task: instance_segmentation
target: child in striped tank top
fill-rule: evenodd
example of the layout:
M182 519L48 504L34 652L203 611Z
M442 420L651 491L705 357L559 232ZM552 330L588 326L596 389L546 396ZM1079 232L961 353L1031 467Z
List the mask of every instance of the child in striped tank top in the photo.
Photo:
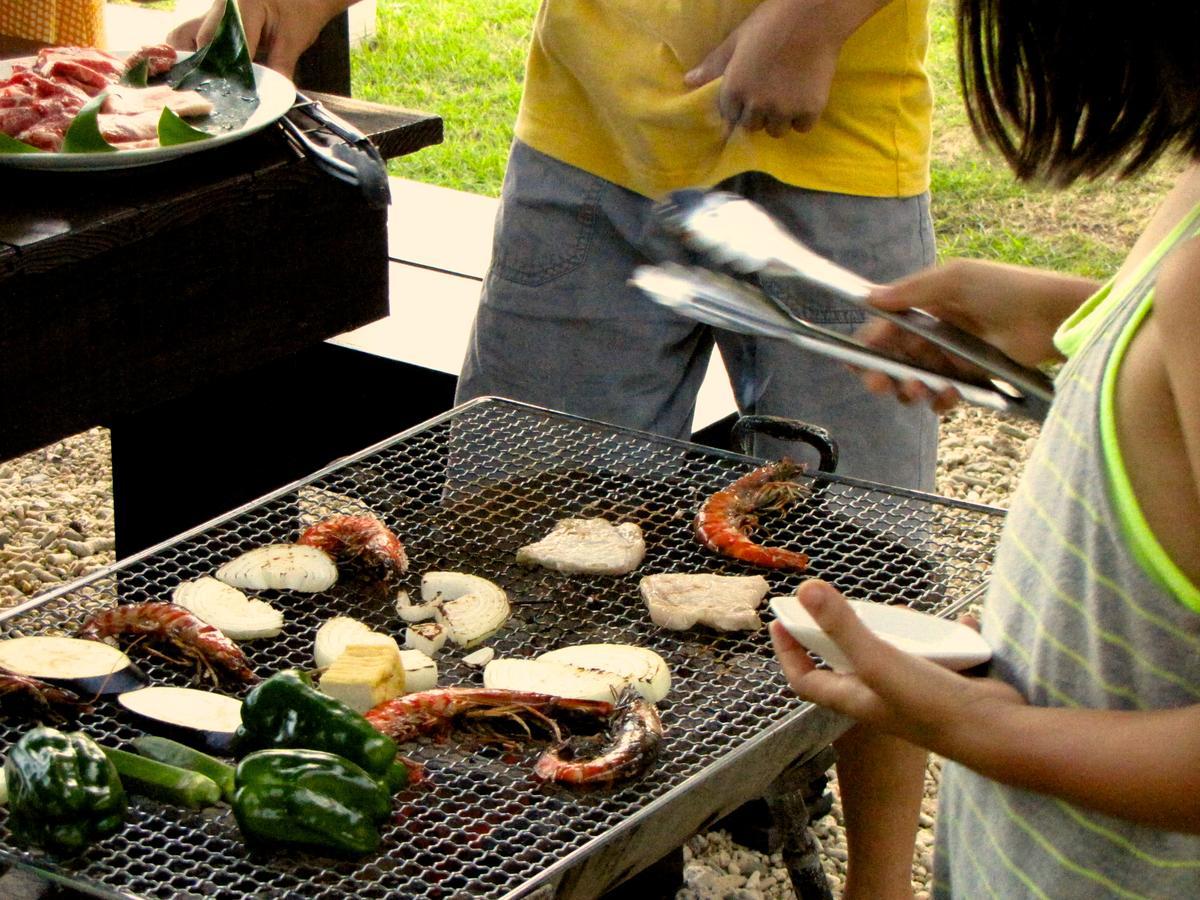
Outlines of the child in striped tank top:
M858 720L838 748L850 854L845 898L911 896L910 867L927 749L946 758L936 824L935 897L1196 897L1200 895L1200 151L1200 7L1150 0L1129 17L1078 4L958 0L960 69L971 122L1007 159L1018 178L1064 184L1112 171L1133 176L1170 150L1192 160L1113 279L1100 286L1080 278L977 261L952 262L881 289L872 300L884 309L922 308L975 332L1029 366L1065 359L1056 379L1056 398L1008 513L984 604L983 633L994 653L988 677L967 677L895 649L868 632L833 586L813 580L800 587L801 602L854 663L855 675L816 670L802 648L775 622L771 636L790 685L799 695ZM957 398L867 375L871 389L944 410ZM935 363L939 354L880 324L870 339Z

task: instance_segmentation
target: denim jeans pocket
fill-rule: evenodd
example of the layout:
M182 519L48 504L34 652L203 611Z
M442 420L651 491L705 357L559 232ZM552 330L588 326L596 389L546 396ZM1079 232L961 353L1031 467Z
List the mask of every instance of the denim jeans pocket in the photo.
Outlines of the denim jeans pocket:
M593 239L599 214L599 202L604 183L597 178L518 143L514 147L504 185L495 234L492 275L517 284L536 287L567 275L583 264Z

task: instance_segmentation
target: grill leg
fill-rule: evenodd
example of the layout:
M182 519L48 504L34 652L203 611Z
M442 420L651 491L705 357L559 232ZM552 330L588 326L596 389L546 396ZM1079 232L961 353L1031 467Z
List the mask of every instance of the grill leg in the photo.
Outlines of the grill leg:
M826 790L829 780L828 771L837 757L833 747L827 747L813 756L793 763L772 783L765 798L772 817L772 849L780 849L798 900L832 900L832 895L821 862L821 848L810 828L811 822L829 813L833 800Z

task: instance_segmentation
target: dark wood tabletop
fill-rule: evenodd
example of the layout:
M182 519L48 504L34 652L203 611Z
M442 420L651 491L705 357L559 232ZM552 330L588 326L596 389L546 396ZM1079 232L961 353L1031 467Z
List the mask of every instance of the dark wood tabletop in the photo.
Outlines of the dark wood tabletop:
M388 314L386 210L372 207L361 191L328 175L293 149L273 124L242 139L154 165L103 172L27 170L0 165L0 461L96 425L113 427L114 465L128 482L130 466L119 461L117 446L131 447L116 431L147 437L138 417L151 416L161 427L163 404L200 396L212 384L222 384L222 396L252 393L287 375L263 373L266 366L286 363L327 339ZM342 97L308 94L368 135L385 158L397 157L442 141L440 117ZM213 515L280 482L273 477L221 495L203 514ZM280 461L277 479L306 472L327 461L319 441L316 456ZM298 441L285 424L272 426L281 436L259 445L264 457ZM37 46L0 37L0 57L26 55ZM264 400L256 404L261 417L288 416L288 404ZM190 405L166 415L182 424ZM140 447L135 455L141 469L151 449ZM227 424L237 428L241 418L231 410ZM119 550L135 548L118 533ZM216 472L213 481L237 482ZM192 515L177 524L194 524Z

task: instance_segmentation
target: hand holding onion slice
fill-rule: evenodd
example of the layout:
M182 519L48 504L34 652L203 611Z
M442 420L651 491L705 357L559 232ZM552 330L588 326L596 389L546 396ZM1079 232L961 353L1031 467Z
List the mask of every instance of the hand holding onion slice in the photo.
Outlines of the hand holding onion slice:
M217 628L232 640L247 640L277 636L283 629L283 614L263 600L249 598L241 591L210 576L203 576L198 579L178 585L172 595L173 602L189 611L203 621Z
M257 548L223 564L216 572L217 579L231 586L247 590L288 590L302 592L319 592L329 589L337 580L337 568L329 554L315 547L295 544L273 544Z

